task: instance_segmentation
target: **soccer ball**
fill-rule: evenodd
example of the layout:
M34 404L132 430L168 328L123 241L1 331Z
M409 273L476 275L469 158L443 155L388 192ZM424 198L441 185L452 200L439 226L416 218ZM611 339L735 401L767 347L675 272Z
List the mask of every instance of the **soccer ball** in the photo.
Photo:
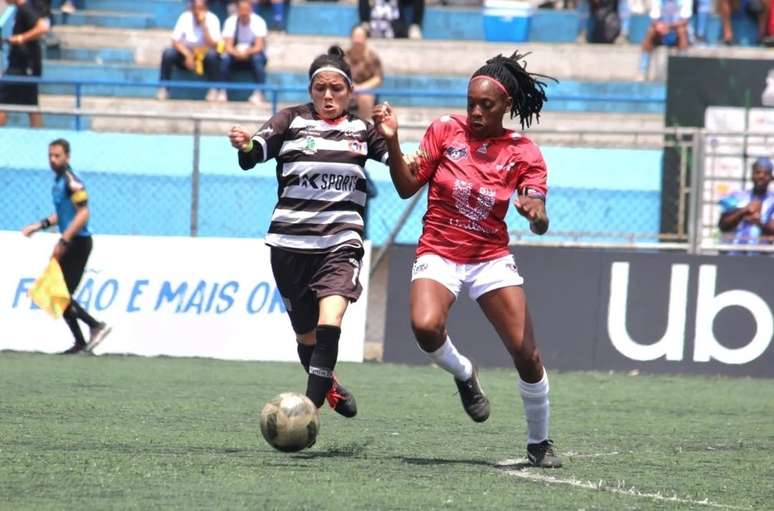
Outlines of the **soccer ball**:
M317 408L307 396L299 393L288 392L280 394L267 403L263 408L260 415L260 422L261 432L266 441L275 448L284 452L295 452L310 447L315 444L320 425L320 416Z

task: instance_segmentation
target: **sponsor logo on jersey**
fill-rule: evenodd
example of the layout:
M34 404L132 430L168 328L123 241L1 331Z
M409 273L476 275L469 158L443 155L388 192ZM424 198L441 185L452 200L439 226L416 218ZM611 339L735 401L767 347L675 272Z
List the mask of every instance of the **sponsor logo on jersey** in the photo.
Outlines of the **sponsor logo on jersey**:
M497 164L495 167L497 171L501 171L508 172L512 170L515 165L515 162L508 162L504 164Z
M358 141L350 141L349 145L350 151L355 153L364 155L367 154L367 143Z
M325 173L314 173L301 176L300 187L324 190L349 191L348 192L355 191L357 182L359 178L355 176L344 176L339 174Z
M466 147L455 147L453 146L448 148L445 152L450 159L454 161L458 161L463 158L467 157L468 153Z

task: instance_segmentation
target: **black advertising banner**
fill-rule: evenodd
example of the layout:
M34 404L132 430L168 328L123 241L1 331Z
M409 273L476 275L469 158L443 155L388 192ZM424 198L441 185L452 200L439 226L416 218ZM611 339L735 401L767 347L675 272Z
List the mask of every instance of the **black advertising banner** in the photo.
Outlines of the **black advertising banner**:
M764 377L774 377L774 258L763 256L693 256L662 253L523 247L515 251L518 267L525 279L525 286L539 346L547 367L560 370L637 370L654 373L696 373ZM408 297L411 264L414 258L414 247L398 246L391 250L384 360L390 362L425 364L429 360L417 347L409 324ZM504 347L476 304L463 291L453 307L448 324L450 335L459 349L484 367L513 367Z

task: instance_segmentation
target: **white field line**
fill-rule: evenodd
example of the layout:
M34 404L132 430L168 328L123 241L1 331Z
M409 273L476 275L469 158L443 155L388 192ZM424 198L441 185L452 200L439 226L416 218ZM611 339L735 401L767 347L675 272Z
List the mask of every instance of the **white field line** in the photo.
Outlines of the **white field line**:
M508 469L507 467L514 465L528 465L528 459L508 459L500 461L496 465L501 468L507 474L530 481L569 486L642 498L660 501L724 509L739 509L743 510L751 508L714 503L707 499L701 500L695 500L687 498L682 498L675 496L666 496L661 493L645 493L632 486L628 488L623 481L619 481L614 485L610 485L602 481L596 483L589 481L583 481L573 478L563 479L542 473L529 472L526 468L518 469Z

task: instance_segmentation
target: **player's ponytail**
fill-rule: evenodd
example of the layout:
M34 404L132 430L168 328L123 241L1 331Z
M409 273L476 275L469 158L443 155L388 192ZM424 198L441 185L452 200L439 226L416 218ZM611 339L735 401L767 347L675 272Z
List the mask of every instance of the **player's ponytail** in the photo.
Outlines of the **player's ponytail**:
M540 113L544 104L548 100L545 93L546 83L539 78L558 81L551 77L543 75L530 73L526 70L526 64L523 60L527 54L519 54L517 50L509 58L500 54L489 60L473 74L472 78L479 76L487 76L495 79L503 85L512 99L512 105L509 117L519 116L522 128L529 127L533 117L539 122Z

